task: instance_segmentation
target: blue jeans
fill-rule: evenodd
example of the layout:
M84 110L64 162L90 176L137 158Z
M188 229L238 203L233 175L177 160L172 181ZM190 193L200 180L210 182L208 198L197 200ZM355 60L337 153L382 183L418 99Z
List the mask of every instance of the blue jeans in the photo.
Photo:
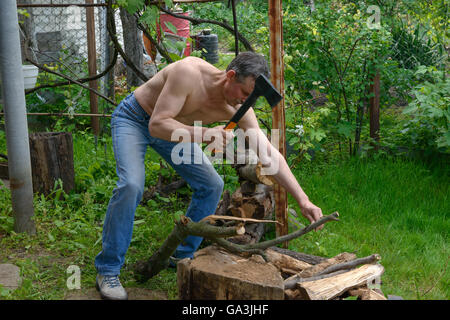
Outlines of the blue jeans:
M118 275L124 262L125 256L131 241L135 211L141 200L144 191L145 175L145 169L144 160L148 145L161 155L189 185L193 191L192 199L185 215L196 222L209 215L214 214L223 190L224 183L198 144L189 143L190 151L185 148L180 154L184 160L189 152L192 159L189 163L174 164L171 158L172 149L178 143L168 141L153 137L149 134L148 125L150 117L138 103L132 93L119 104L112 115L111 125L113 146L116 163L116 170L118 177L117 185L109 202L103 227L102 240L102 251L95 257L95 265L98 273L102 275ZM174 256L178 258L192 257L204 238L189 235L176 249ZM193 156L200 153L203 161L194 161Z

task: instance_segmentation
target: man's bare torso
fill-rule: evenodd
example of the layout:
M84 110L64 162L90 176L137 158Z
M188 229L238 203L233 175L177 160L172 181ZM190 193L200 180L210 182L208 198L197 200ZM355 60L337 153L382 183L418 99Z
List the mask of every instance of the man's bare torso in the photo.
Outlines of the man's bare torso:
M220 80L223 76L223 72L210 64L201 59L194 57L187 57L187 58L171 64L156 74L155 76L135 90L135 97L144 110L150 115L152 115L156 103L167 82L168 75L172 73L177 74L177 77L189 77L190 81L195 84L187 97L182 109L174 119L186 125L193 125L194 121L202 121L203 125L219 121L229 120L237 109L227 104L221 91ZM188 65L188 72L186 72L187 63ZM183 69L182 73L179 69Z

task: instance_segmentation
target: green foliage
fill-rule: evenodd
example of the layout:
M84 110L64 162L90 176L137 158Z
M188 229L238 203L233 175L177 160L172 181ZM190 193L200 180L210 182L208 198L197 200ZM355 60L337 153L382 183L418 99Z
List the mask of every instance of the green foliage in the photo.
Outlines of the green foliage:
M401 67L407 69L414 69L421 65L428 66L435 66L440 65L445 57L444 52L444 47L442 44L434 42L432 40L428 35L426 31L421 31L422 27L418 24L413 31L411 28L406 28L401 21L392 27L393 45L392 52L393 50L392 58L398 61Z
M437 149L444 152L450 152L450 132L449 128L450 118L450 81L449 77L442 81L442 72L437 71L432 67L427 68L422 65L416 72L416 74L427 74L433 77L433 82L426 81L416 86L412 92L416 98L404 109L403 113L413 117L406 122L404 131L413 139L412 144L425 149Z

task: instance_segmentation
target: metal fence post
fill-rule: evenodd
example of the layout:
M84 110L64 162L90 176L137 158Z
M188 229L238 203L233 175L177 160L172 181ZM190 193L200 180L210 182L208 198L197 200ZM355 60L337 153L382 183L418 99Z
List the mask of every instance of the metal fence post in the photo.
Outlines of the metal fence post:
M3 92L3 96L5 116L5 126L8 155L8 161L12 206L14 217L14 228L15 232L27 232L33 235L36 231L34 222L32 218L34 214L32 178L28 131L25 102L24 85L24 81L22 73L22 66L19 31L18 16L16 4L16 0L2 0L0 3L0 70Z

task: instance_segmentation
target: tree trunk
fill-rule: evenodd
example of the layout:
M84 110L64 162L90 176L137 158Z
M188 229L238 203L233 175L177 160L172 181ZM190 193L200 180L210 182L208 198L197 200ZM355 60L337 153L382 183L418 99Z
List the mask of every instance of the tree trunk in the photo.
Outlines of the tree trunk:
M22 63L25 63L27 56L32 58L31 49L29 48L37 48L35 34L34 20L33 13L33 8L27 7L25 9L29 17L19 14L19 25L22 32L20 36L21 43ZM33 2L30 0L17 0L17 4L30 4Z
M29 138L30 144L30 151L32 170L33 192L42 193L47 195L53 191L56 180L61 179L63 184L63 188L66 193L70 192L74 187L73 141L71 133L65 132L58 133L48 132L43 133L31 133Z
M125 9L121 7L120 10L120 15L122 23L124 44L125 50L126 55L131 59L139 70L143 70L143 49L141 32L137 27L137 20L134 16L129 14ZM129 90L133 86L140 86L143 82L132 70L132 69L127 66L127 86Z

